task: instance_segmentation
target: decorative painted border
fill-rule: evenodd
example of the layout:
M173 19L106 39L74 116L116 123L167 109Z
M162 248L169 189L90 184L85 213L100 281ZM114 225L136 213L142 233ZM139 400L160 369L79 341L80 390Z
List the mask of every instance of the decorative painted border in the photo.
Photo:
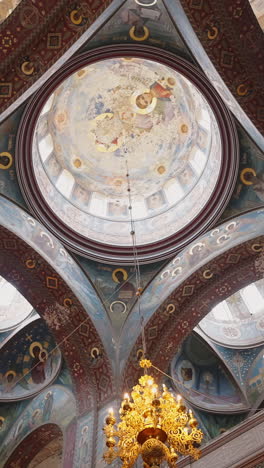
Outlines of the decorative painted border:
M146 345L148 358L152 360L154 364L162 370L167 371L177 348L191 332L199 322L216 304L225 299L243 287L263 277L262 273L255 268L255 260L264 247L264 236L262 235L230 249L207 263L192 274L175 289L158 308L145 326ZM142 338L139 336L131 352L124 371L124 388L131 388L142 373L138 364L137 350L142 348ZM160 373L154 372L158 380L162 377Z
M113 377L110 363L100 338L90 318L85 310L64 280L40 254L11 231L1 226L0 231L0 257L1 275L21 292L32 305L41 317L45 320L45 313L50 306L54 306L55 310L58 304L65 307L70 312L70 320L62 323L58 329L56 324L50 324L49 328L57 344L61 342L60 349L70 371L73 382L79 414L87 413L96 403L101 404L113 394ZM95 368L91 367L89 351L93 347L98 347L102 352L101 358Z
M9 17L0 26L0 113L4 111L52 66L81 36L94 22L112 2L112 0L81 0L76 8L77 4L68 0L23 0ZM24 68L26 63L30 63L30 67Z
M223 157L221 169L216 187L202 212L190 223L183 229L175 234L157 243L138 247L139 258L141 262L148 263L170 257L211 226L220 216L228 202L235 184L238 169L239 155L239 145L236 129L231 116L218 94L201 72L185 60L172 54L151 46L127 44L101 47L80 55L69 61L56 75L50 79L34 97L29 104L22 118L17 137L16 153L17 171L21 190L28 204L36 215L46 227L68 247L75 252L89 258L111 263L117 262L127 264L133 263L133 253L131 247L124 247L120 248L99 243L88 239L72 230L70 226L65 225L51 210L42 196L35 177L32 162L31 152L34 127L41 109L48 97L59 84L81 67L109 58L127 56L131 56L155 60L174 69L189 79L206 98L214 113L219 126L223 149L222 153Z
M248 0L237 0L236 2L212 0L181 0L182 6L192 26L210 59L228 87L241 106L261 133L264 134L264 93L263 89L264 71L264 36Z

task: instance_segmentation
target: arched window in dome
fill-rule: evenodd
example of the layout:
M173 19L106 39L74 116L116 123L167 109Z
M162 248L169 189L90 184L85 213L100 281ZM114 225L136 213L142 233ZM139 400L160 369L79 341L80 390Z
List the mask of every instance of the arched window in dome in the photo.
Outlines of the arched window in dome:
M4 332L14 328L26 319L31 313L33 309L31 305L17 290L13 285L0 276L0 332Z

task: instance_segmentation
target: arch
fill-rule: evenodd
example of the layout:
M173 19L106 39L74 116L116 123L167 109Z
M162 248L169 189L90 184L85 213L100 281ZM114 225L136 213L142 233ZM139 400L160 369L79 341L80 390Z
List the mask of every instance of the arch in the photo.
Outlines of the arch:
M210 342L205 341L202 336L193 331L184 341L179 351L177 350L170 365L170 374L174 380L171 384L179 394L195 408L211 413L225 414L244 413L249 411L249 403L241 388L241 386L230 370L221 356L216 351Z
M38 453L46 447L57 439L63 439L63 434L60 428L56 424L50 423L51 424L46 424L39 427L26 436L20 444L16 448L7 461L4 465L4 468L10 468L16 466L29 466L31 461L35 458Z
M53 423L61 429L64 439L64 452L63 454L64 466L71 467L74 453L74 448L76 429L76 400L72 392L64 386L56 384L41 392L24 407L20 413L19 405L10 411L6 410L5 419L4 436L1 440L0 452L1 466L2 468L12 454L31 433L40 427Z
M241 288L261 278L263 274L255 268L255 261L262 250L264 245L263 224L264 210L259 210L239 217L232 221L238 227L228 234L228 222L203 236L169 264L158 277L152 283L143 297L141 309L144 316L149 319L146 324L145 331L148 357L154 361L157 367L166 370L177 348L204 316L219 302L225 299ZM124 385L129 387L134 383L140 372L136 355L138 349L142 347L142 341L140 335L132 348L124 373ZM160 279L165 276L168 280L166 289L162 283L163 294L151 315L151 303L147 304L147 300ZM200 245L194 263L190 263L190 251ZM173 285L173 271L181 269L177 279ZM132 316L130 316L125 328L127 333L129 321L132 324ZM258 215L258 220L254 225L250 224ZM152 303L159 300L157 294ZM222 239L222 245L216 242ZM135 315L133 319L136 324Z
M102 306L86 277L56 239L49 234L32 218L19 208L5 198L1 198L0 215L0 262L1 274L22 293L46 322L57 343L61 343L60 348L71 373L75 389L79 413L87 412L94 402L101 403L112 394L113 389L112 370L103 344L90 316L94 312L95 321L103 315ZM100 360L92 360L89 352L94 346L101 350ZM89 315L79 300L80 294L76 293L77 287L82 291L82 300L88 299ZM53 320L61 309L68 319ZM67 285L71 283L71 288Z

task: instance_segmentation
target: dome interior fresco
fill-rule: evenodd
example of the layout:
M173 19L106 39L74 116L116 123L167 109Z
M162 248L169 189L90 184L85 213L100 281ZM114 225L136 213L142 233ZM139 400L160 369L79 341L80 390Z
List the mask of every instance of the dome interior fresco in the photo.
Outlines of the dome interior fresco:
M212 194L218 179L222 159L221 140L217 122L210 107L200 91L183 75L160 63L144 59L125 57L100 61L79 70L64 81L47 100L39 116L33 139L33 161L36 180L46 201L59 218L83 236L111 245L131 246L129 223L131 211L128 195L127 172L129 175L130 191L138 245L153 243L178 231L197 217Z
M0 275L0 332L4 332L13 329L30 316L33 310L31 305L17 290L14 286L7 281Z
M131 390L143 373L139 363L146 346L146 356L153 364L153 375L175 395L180 394L187 412L192 411L204 436L201 448L203 458L196 463L184 458L179 460L179 467L216 465L223 468L224 456L208 464L206 456L217 447L225 453L226 445L264 421L264 224L264 161L262 72L264 60L259 37L264 29L264 0L209 0L83 0L79 4L58 0L0 0L0 230L0 468L106 468L103 458L106 442L102 430L109 409L113 408L118 425L122 396ZM134 228L138 258L136 263L131 232ZM249 459L241 456L232 466L244 466ZM140 459L132 465L137 468L145 463Z
M234 347L238 348L243 347L256 346L263 343L264 319L264 280L261 279L256 282L251 284L240 290L214 307L208 315L199 323L198 328L204 332L210 339L225 346Z

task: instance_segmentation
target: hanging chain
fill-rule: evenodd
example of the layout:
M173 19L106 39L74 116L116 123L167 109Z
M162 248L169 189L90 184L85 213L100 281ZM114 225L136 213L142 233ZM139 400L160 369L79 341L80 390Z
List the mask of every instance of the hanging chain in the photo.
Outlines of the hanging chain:
M135 226L135 222L133 216L132 199L130 177L127 158L126 158L126 167L127 187L129 206L128 206L130 217L130 233L132 241L133 256L135 268L136 281L137 293L137 300L138 310L140 321L141 333L142 339L143 357L147 356L146 355L146 343L144 327L144 319L141 310L141 301L140 301L142 290L141 281L140 268L138 256L137 243Z

